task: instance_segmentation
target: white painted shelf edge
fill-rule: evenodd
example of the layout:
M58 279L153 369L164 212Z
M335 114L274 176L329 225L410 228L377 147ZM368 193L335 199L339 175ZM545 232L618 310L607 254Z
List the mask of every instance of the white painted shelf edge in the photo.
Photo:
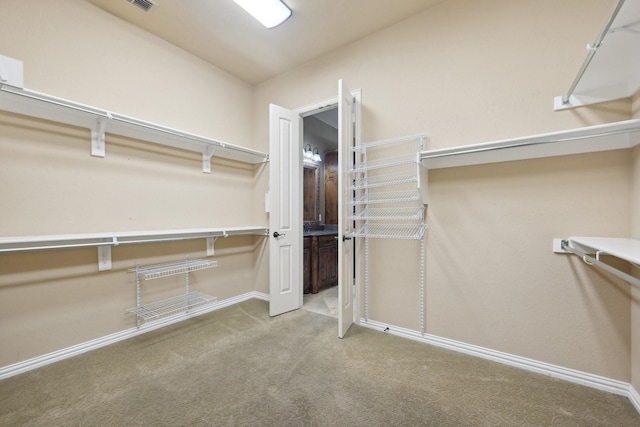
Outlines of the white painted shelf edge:
M435 169L529 159L632 148L640 144L640 119L629 120L562 131L455 147L430 150L420 152L421 165L427 169Z
M583 106L625 98L632 96L640 89L640 56L636 54L640 46L640 2L633 0L618 0L609 19L605 24L595 41L587 46L587 55L572 84L566 95L554 97L554 107L555 111Z
M207 256L214 256L214 243L217 238L244 235L266 236L269 228L256 226L245 226L241 227L211 228L147 231L115 232L79 234L27 236L0 237L0 253L87 247L98 247L98 271L111 270L111 248L118 245L151 243L173 241L198 239L202 238L206 239Z
M98 157L105 157L105 134L109 133L146 141L157 144L202 153L203 172L210 173L211 169L210 163L213 156L251 164L256 164L268 161L268 154L220 141L130 117L120 114L31 90L6 85L0 85L0 110L90 129L91 133L91 155Z
M560 253L572 253L581 257L585 263L598 267L636 286L640 286L640 278L627 273L616 268L604 262L599 258L603 255L609 255L626 261L640 269L640 240L636 239L626 238L592 237L571 237L562 241L559 249L553 252Z
M640 240L628 238L589 237L570 237L568 240L569 244L576 244L586 249L591 249L591 253L601 252L602 254L611 255L637 265L640 265Z

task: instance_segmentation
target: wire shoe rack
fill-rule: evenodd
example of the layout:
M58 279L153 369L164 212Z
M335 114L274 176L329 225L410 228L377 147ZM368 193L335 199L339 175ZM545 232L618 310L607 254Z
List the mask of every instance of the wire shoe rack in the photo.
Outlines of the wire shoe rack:
M126 311L136 315L136 324L139 328L141 323L181 313L187 313L198 307L216 302L217 298L197 292L190 291L190 285L189 274L195 271L217 267L217 261L212 260L192 259L186 256L183 260L152 265L142 266L138 265L127 271L135 273L136 279L136 306ZM142 280L146 281L173 276L184 274L185 280L185 286L183 294L147 304L142 304Z
M424 309L425 279L424 238L427 227L425 220L425 204L420 189L420 153L424 148L426 135L414 135L410 136L372 142L352 147L357 159L350 171L352 186L352 214L349 218L356 222L354 237L364 239L364 308L365 320L369 320L370 269L369 258L369 239L420 240L420 257L421 333L425 333L424 320L425 316Z

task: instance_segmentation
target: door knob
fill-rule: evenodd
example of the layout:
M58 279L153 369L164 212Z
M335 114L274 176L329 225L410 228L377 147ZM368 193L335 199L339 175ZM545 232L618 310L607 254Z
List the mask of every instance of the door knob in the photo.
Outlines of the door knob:
M343 234L342 239L343 242L347 240L351 240L351 237L349 237L345 235L344 236Z
M285 236L285 234L281 234L276 231L273 233L273 237L277 239L278 238L282 236Z

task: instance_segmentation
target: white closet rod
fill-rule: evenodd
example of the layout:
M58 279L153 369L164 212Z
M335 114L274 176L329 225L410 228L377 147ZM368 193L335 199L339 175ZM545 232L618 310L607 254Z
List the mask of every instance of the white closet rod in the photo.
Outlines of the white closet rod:
M572 95L598 49L602 43L605 37L609 32L610 28L618 13L624 4L626 0L618 0L618 2L606 24L594 42L594 43L587 47L588 52L587 56L573 82L569 89L567 94L562 97L562 104L568 104Z
M583 135L570 137L549 139L548 140L523 142L500 145L496 145L485 147L477 147L465 149L457 149L456 151L452 151L441 153L422 152L420 156L421 161L422 160L468 154L516 148L548 144L561 142L565 142L591 138L603 137L623 134L627 134L635 132L640 132L640 124L630 129L624 129L604 132L587 135Z
M640 287L640 279L617 269L599 260L600 253L605 253L597 250L595 258L586 253L579 250L571 245L568 240L561 240L561 248L576 255L581 257L585 263L602 269L636 286Z

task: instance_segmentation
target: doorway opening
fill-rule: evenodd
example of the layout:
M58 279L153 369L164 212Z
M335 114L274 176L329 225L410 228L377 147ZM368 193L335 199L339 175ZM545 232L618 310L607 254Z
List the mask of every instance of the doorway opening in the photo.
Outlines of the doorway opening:
M338 190L338 105L333 104L316 111L302 113L303 123L303 136L302 140L303 158L302 186L303 190L303 309L337 318L338 312Z

